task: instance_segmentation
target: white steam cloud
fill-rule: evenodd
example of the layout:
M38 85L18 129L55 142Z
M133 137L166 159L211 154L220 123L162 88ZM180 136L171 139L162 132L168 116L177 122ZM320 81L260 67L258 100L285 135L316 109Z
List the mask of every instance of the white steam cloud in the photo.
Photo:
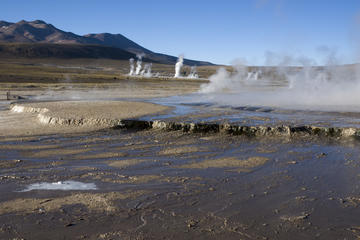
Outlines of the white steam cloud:
M174 78L179 78L181 75L181 69L183 65L183 55L180 55L178 58L177 63L175 65L175 73Z
M141 71L142 65L142 58L143 58L145 54L143 53L135 55L137 56L137 60L136 67L135 75L139 75Z
M192 66L190 70L190 74L186 77L189 78L194 79L199 77L197 73L197 69L196 66Z
M140 75L146 77L152 77L152 72L151 74L152 67L152 63L147 63L149 64L145 64L143 70L142 70Z
M134 64L134 60L135 59L131 58L129 60L130 68L129 76L130 74L130 76L134 75L134 68L135 70Z
M275 61L281 64L277 66L259 67L248 67L242 62L236 62L231 72L222 67L213 75L209 78L210 82L202 85L199 92L204 94L203 97L220 104L248 106L264 106L284 108L327 111L360 111L360 93L359 65L336 65L338 62L333 51L328 51L326 63L327 61L327 66L317 66L315 61L304 57L296 58L286 56L282 57L272 54L267 54L267 63L273 64Z
M136 67L135 69L134 59L132 58L129 59L130 69L129 75L131 76L138 75L146 77L151 77L152 75L151 71L152 67L152 65L151 63L147 64L145 64L143 70L142 67L142 58L146 55L143 53L141 53L136 55L137 58Z

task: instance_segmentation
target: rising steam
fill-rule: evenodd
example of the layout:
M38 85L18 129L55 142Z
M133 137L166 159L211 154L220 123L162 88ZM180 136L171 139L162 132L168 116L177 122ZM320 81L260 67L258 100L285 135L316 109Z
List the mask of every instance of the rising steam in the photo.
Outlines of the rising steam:
M175 65L175 73L174 78L179 78L181 75L181 69L183 65L183 55L180 55L178 59L176 64Z
M149 63L145 64L143 70L142 67L142 58L146 55L143 53L135 55L137 56L136 69L135 68L134 63L134 59L132 58L129 59L130 66L130 70L129 75L131 76L135 75L139 75L145 77L151 77L152 75L151 71L152 69L152 63Z
M197 75L197 70L196 66L192 66L190 70L190 74L186 77L188 78L195 79L195 78L199 78L198 73Z
M130 70L129 74L130 76L134 75L134 59L132 58L129 59L130 66Z
M140 75L144 77L152 77L151 68L152 70L152 63L147 63L149 64L145 64L143 70L142 70Z
M142 65L142 58L143 58L145 54L143 53L135 55L137 56L137 60L136 67L135 75L139 75L141 71Z
M303 58L295 58L287 57L280 60L281 64L277 66L265 67L250 67L238 62L232 67L232 71L221 68L213 75L209 78L210 82L202 85L199 92L205 94L202 96L212 101L223 104L250 106L267 106L285 108L313 110L360 111L360 93L359 65L334 65L335 61L333 55L326 66L314 66L314 60Z

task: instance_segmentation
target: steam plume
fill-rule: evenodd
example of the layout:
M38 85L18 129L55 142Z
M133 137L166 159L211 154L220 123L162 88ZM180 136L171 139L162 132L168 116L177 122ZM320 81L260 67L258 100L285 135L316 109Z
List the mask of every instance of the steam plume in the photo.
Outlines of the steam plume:
M193 78L191 79L198 78L199 77L197 73L197 69L196 66L192 66L190 71L190 75L189 73L188 78Z
M132 58L129 59L130 66L130 70L129 74L130 76L134 75L134 59Z
M318 66L314 60L303 57L295 57L288 56L282 57L276 56L276 62L280 62L278 66L250 67L240 63L234 65L232 73L223 68L218 69L217 73L209 77L210 83L202 85L199 92L204 93L203 98L208 98L217 103L232 105L250 106L265 106L285 108L327 111L360 111L360 80L358 74L359 65L338 65L333 53L330 53L326 62L328 65L322 66ZM273 55L269 61L274 63Z
M145 64L143 70L141 71L141 75L145 77L151 77L152 75L151 71L152 67L152 63L147 63L149 64Z
M176 78L180 77L180 72L183 65L183 55L180 55L178 59L176 64L175 65L175 73L174 77Z
M139 54L135 55L137 56L137 60L136 67L135 75L139 75L142 67L142 59L144 55L144 53Z

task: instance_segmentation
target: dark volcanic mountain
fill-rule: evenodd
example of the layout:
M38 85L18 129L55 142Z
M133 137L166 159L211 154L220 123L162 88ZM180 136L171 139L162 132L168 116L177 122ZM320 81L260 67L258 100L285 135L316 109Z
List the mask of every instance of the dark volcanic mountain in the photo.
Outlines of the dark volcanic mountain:
M82 36L60 30L52 25L40 20L32 21L28 22L23 20L22 21L15 23L0 21L0 43L28 43L22 46L22 50L18 51L14 51L14 44L11 50L7 50L6 54L16 53L16 57L21 57L23 53L34 52L34 49L37 49L35 55L39 57L48 57L47 55L41 54L46 52L44 49L48 46L51 57L57 57L56 53L62 53L60 57L64 57L64 53L73 53L75 58L78 54L85 58L86 53L90 53L92 59L94 56L105 57L103 56L118 59L124 59L132 54L146 53L146 60L166 64L175 64L178 58L163 54L155 53L139 45L120 34L100 33L102 34L89 34ZM205 62L185 59L184 63L188 65L196 65L200 66L205 65L214 65L208 62ZM63 46L68 50L64 51L59 51L60 47L53 44L64 44L71 45L75 44L82 45L86 45L85 51L81 46L75 47ZM94 45L98 45L120 49L118 50L114 50L117 54L124 53L124 56L109 54L109 48L103 48L97 47ZM2 54L1 49L7 49L5 44L0 50L0 55ZM31 43L35 43L38 45L31 47ZM29 57L29 54L25 54L24 57ZM91 51L92 47L97 49ZM33 50L26 50L27 47ZM76 53L77 50L81 51L80 53ZM41 51L38 50L41 45ZM104 54L100 53L105 50Z
M65 32L60 30L56 28L52 25L44 22L40 20L29 22L23 20L17 23L10 23L2 21L0 24L0 42L25 42L29 43L34 42L59 43L89 43L83 40L83 37L77 35L70 32Z
M135 58L136 55L121 49L106 46L96 45L74 44L65 44L43 43L0 43L0 57L7 58L15 57L38 58L101 58L123 60L127 60L131 58ZM151 61L144 57L144 61Z
M89 42L96 43L96 44L110 46L119 48L136 54L139 53L143 53L148 54L152 53L151 51L139 45L127 38L120 34L101 33L99 34L88 34L84 36Z

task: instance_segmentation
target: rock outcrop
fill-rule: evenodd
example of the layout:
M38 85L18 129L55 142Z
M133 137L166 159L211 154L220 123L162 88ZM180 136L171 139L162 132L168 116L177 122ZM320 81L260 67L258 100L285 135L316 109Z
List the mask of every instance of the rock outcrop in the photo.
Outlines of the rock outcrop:
M177 122L162 120L156 120L152 121L133 119L109 118L93 117L81 118L77 118L61 116L57 116L53 114L48 114L52 111L46 108L40 108L29 105L13 104L10 109L14 112L24 112L37 113L38 121L43 124L58 125L80 126L89 125L101 125L106 127L141 130L148 129L156 129L170 131L180 131L192 133L222 133L235 135L258 136L292 136L298 134L319 136L334 137L338 138L345 137L360 137L360 129L348 127L326 127L310 126L306 125L302 126L287 126L283 125L279 126L247 126L235 125L226 123L222 124L198 122Z

